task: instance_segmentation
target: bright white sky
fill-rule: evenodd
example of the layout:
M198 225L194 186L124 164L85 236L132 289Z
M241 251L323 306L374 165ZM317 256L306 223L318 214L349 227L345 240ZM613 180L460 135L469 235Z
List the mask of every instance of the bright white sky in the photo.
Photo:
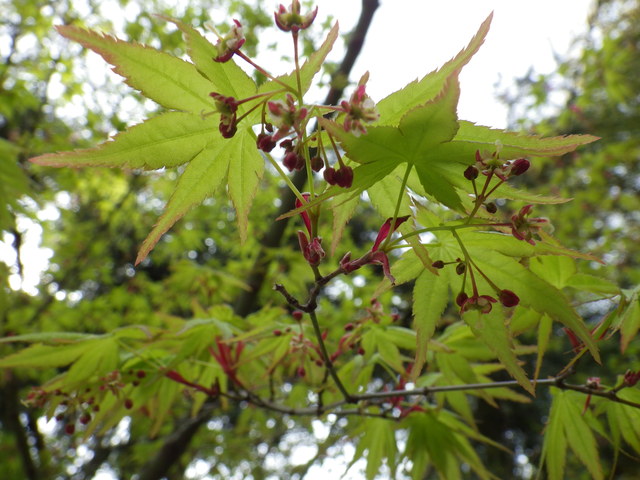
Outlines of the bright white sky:
M573 39L585 29L592 0L412 0L381 0L361 56L355 66L352 78L357 79L368 69L371 74L367 90L374 100L378 100L415 79L420 78L456 55L470 40L486 17L493 11L494 16L491 28L484 45L464 69L461 78L460 118L496 128L506 128L506 108L495 100L495 83L502 79L503 86L511 85L512 79L524 75L532 65L537 72L548 73L555 69L554 53L565 56ZM340 21L342 31L351 27L357 19L361 2L357 0L320 0L319 5L319 16L330 12Z

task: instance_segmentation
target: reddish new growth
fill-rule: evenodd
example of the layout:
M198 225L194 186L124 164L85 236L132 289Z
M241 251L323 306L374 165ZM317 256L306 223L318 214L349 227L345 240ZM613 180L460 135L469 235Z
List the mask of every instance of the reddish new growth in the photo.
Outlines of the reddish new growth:
M297 232L300 249L305 259L312 266L318 266L326 254L321 246L322 238L312 235L312 226L310 217L308 211L302 211L300 215L302 218L309 236L309 238L301 229ZM298 199L296 199L295 208L299 208L304 204ZM302 195L307 202L311 196L307 193Z
M240 357L245 345L243 341L239 341L234 344L230 344L222 340L219 337L215 340L217 348L209 347L210 354L214 357L230 380L237 385L242 386L242 384L237 376L237 369Z
M392 218L388 218L381 227L370 251L361 258L352 261L350 252L344 255L340 262L341 267L343 272L348 273L354 271L367 264L377 264L382 265L384 275L390 280L392 284L395 284L395 279L390 271L390 267L388 258L384 250L379 249L383 241L390 235L403 223L410 217L408 216L396 218L392 226Z

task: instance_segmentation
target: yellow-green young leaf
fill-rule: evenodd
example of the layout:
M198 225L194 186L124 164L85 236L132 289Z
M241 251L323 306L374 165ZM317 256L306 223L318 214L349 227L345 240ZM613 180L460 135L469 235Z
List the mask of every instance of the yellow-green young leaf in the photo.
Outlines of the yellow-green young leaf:
M76 150L69 152L41 155L30 160L41 165L57 167L64 166L99 166L129 168L139 168L148 170L159 169L163 167L174 167L191 161L213 139L218 136L216 119L196 114L177 112L168 112L136 125L117 135L113 139L102 144L95 148Z
M337 247L338 247L346 226L353 215L360 202L359 196L354 196L354 197L339 205L332 205L331 208L333 215L333 223L331 243L331 256L335 255ZM343 254L343 252L339 252L338 253Z
M411 371L411 377L414 379L418 377L426 360L428 342L433 336L435 329L448 302L448 282L444 275L435 275L428 271L424 271L416 280L413 291L413 312L414 316L413 323L414 328L417 334L417 341L415 361Z
M599 294L610 295L616 295L620 293L620 288L614 283L604 278L598 277L592 275L580 273L576 273L567 281L566 285L579 290L587 291Z
M367 189L387 176L399 165L405 162L415 165L420 182L427 193L451 208L461 208L461 201L448 178L439 174L442 163L447 164L450 160L434 152L436 148L450 141L456 133L457 125L456 108L459 96L459 84L456 73L451 75L435 98L411 110L403 116L398 127L379 126L369 128L366 135L356 136L334 123L325 120L321 122L322 126L341 143L348 157L358 163L364 164L354 170L354 181L350 191L358 192Z
M91 31L74 26L57 26L58 32L67 38L77 42L101 55L106 61L114 66L113 71L126 78L126 83L165 108L195 113L199 113L203 110L212 110L213 104L209 95L212 90L212 84L198 72L194 65L177 58L144 45L124 41L112 36Z
M211 90L226 96L231 96L237 99L242 99L254 95L257 89L255 83L248 74L236 64L233 58L227 62L216 62L212 59L218 55L216 47L194 28L178 20L165 17L161 17L177 26L182 32L188 47L188 54L199 72L212 82ZM244 103L237 108L240 114L249 107Z
M89 348L91 348L90 342L79 342L70 344L55 346L36 344L30 346L16 353L0 359L0 368L41 368L60 367L68 365L72 363Z
M379 473L384 459L395 478L397 448L395 438L395 430L394 425L382 418L367 418L362 421L360 429L363 433L356 446L356 450L353 458L348 467L349 468L359 459L364 457L366 451L367 464L365 474L367 480L373 480Z
M637 334L640 329L640 295L636 294L631 297L630 302L625 311L621 315L620 329L621 335L621 349L623 354L628 347L630 342Z
M397 372L401 374L405 372L401 356L398 347L386 338L385 331L379 328L372 329L374 339L375 347L383 361Z
M506 369L511 375L523 388L533 395L535 394L534 388L531 382L522 368L519 364L513 348L512 338L505 323L505 316L498 305L494 305L490 313L484 314L477 311L468 311L463 314L463 319L472 330L474 334L488 346L497 356Z
M565 287L570 277L572 277L576 271L575 261L569 257L559 256L542 256L531 259L529 267L534 273L555 287L561 289Z
M80 384L93 377L98 377L103 375L116 369L118 365L118 340L112 337L108 337L103 339L88 341L88 348L73 364L66 375L65 384L75 388Z
M413 107L424 103L436 97L441 91L451 75L461 70L478 50L482 44L489 30L493 14L491 14L481 25L478 31L466 48L461 51L452 59L446 63L439 69L428 74L419 81L412 82L400 90L391 94L379 102L377 106L380 116L379 125L396 125L400 120L406 111Z
M391 174L371 186L367 191L373 206L383 218L389 218L394 216L400 190L402 186L402 179L405 172L408 167L405 164L395 169ZM401 199L400 207L398 211L398 216L403 216L411 213L410 208L410 199L407 193L403 192Z
M592 479L599 480L604 478L599 458L597 445L593 432L587 423L582 413L582 407L585 401L586 396L573 392L561 392L558 396L558 406L567 442L572 450L589 471ZM591 414L588 410L587 414Z
M72 332L36 332L38 333L33 333L11 336L0 338L0 343L26 342L31 343L35 342L53 344L68 344L75 341L89 339L98 337L97 335Z
M222 182L227 172L229 162L240 154L241 141L235 137L228 140L218 137L213 137L219 139L196 155L186 168L179 180L175 190L166 206L162 215L142 244L136 260L136 264L140 263L149 253L157 243L162 235L193 207L201 203L205 198L213 193Z
M606 402L607 415L611 429L618 437L621 435L625 442L635 450L636 454L640 454L640 409L614 402ZM623 399L640 404L640 390L632 388L626 388L617 394Z
M552 329L553 322L549 316L545 314L541 318L538 326L537 339L537 356L534 374L534 381L538 379L539 372L542 366L542 362L548 345Z
M228 180L228 191L236 211L241 243L246 240L247 235L249 211L259 183L264 171L264 159L257 149L254 137L246 130L243 135L238 132L233 138L236 142L233 147L233 152L229 158L230 162Z
M596 141L598 137L587 135L574 135L559 137L544 137L536 135L526 135L477 125L467 121L460 121L458 131L453 141L467 143L474 150L494 152L496 148L496 144L500 144L500 157L505 160L527 156L558 156L573 151L578 147ZM470 158L468 164L472 163L474 158Z
M541 459L541 463L546 465L549 480L564 480L564 471L566 460L566 452L567 446L562 419L562 409L560 405L560 400L558 394L564 393L551 388L553 399L549 416L545 431Z

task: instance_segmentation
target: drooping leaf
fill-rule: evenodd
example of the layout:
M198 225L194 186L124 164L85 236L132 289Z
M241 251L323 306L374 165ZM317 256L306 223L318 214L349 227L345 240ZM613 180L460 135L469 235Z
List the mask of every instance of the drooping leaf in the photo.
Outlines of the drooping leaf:
M567 445L562 418L562 414L559 397L558 395L563 393L552 389L554 394L548 421L546 426L541 457L541 462L546 465L549 480L563 480L566 461L566 453Z
M523 388L533 395L535 393L533 385L520 365L514 351L512 339L505 323L504 316L499 306L494 306L490 313L484 314L477 311L468 311L463 314L463 319L472 330L476 336L486 344L497 356L506 369Z
M621 339L621 351L625 352L629 345L632 339L634 339L640 329L640 295L637 293L632 296L626 309L621 315L620 327Z
M216 122L212 117L205 118L198 114L175 112L168 112L134 126L95 148L43 155L30 160L37 164L55 167L68 166L76 167L85 166L101 166L152 170L164 167L174 167L189 162L207 146L218 135Z
M426 355L428 343L433 336L435 329L448 302L448 279L443 275L435 275L428 271L424 271L416 280L413 291L413 311L414 317L413 324L417 334L417 343L415 360L411 373L411 377L415 379L419 375L426 360Z
M468 152L472 154L477 150L492 152L499 146L501 159L507 160L520 157L535 156L558 156L573 151L580 146L594 142L600 138L589 135L575 135L556 137L544 137L537 135L526 135L478 125L468 121L460 121L457 133L453 141L467 144ZM472 163L471 157L468 163Z
M0 368L41 368L62 367L70 364L91 347L91 342L77 342L66 345L59 345L55 346L39 344L34 344L13 354L0 359Z
M241 242L246 240L247 235L249 211L259 183L264 171L264 160L256 148L255 140L246 130L243 135L239 133L233 138L234 142L224 154L229 159L228 189L230 197L234 205L236 212Z
M197 113L203 110L212 110L213 105L209 96L213 85L197 71L194 65L145 45L130 43L109 35L99 33L74 26L57 26L57 30L62 35L77 42L101 55L106 61L114 66L113 71L126 78L127 84L143 93L147 97L168 109Z
M238 136L226 141L220 137L218 142L209 146L196 155L186 168L179 180L175 190L167 204L162 215L142 244L136 260L136 264L140 263L150 252L164 233L190 209L201 202L215 191L224 179L231 160L239 155L243 142L238 140L242 137Z
M594 480L599 480L604 478L601 465L599 460L598 449L594 435L592 430L587 423L583 414L580 406L584 401L584 397L574 392L563 392L558 395L559 399L559 414L561 417L568 445L584 465L586 466Z

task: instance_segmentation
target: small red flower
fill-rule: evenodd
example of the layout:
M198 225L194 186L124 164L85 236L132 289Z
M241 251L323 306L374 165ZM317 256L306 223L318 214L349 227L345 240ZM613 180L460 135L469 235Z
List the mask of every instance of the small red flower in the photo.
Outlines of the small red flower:
M366 128L363 124L375 122L379 118L379 114L377 110L374 102L366 93L366 83L368 79L368 71L361 79L356 89L348 101L344 100L340 104L345 113L345 117L343 125L345 131L350 132L357 136L366 133Z
M536 245L533 239L533 235L537 233L540 229L542 224L547 223L547 220L543 218L527 218L531 211L533 205L529 204L521 208L518 214L511 217L511 225L512 235L517 239L526 241L532 245Z
M223 37L219 37L216 47L218 55L212 59L215 61L222 63L227 62L242 46L246 40L244 35L242 26L239 21L234 19L234 24L228 33Z
M293 0L293 1L288 9L281 4L278 9L274 14L275 21L278 28L285 32L291 32L296 33L309 27L313 23L318 11L318 6L312 11L305 15L301 15L300 10L300 4L298 0Z
M474 295L474 296L467 298L463 303L461 307L461 313L471 310L477 310L484 314L489 313L492 309L492 303L498 302L494 298L488 295Z

